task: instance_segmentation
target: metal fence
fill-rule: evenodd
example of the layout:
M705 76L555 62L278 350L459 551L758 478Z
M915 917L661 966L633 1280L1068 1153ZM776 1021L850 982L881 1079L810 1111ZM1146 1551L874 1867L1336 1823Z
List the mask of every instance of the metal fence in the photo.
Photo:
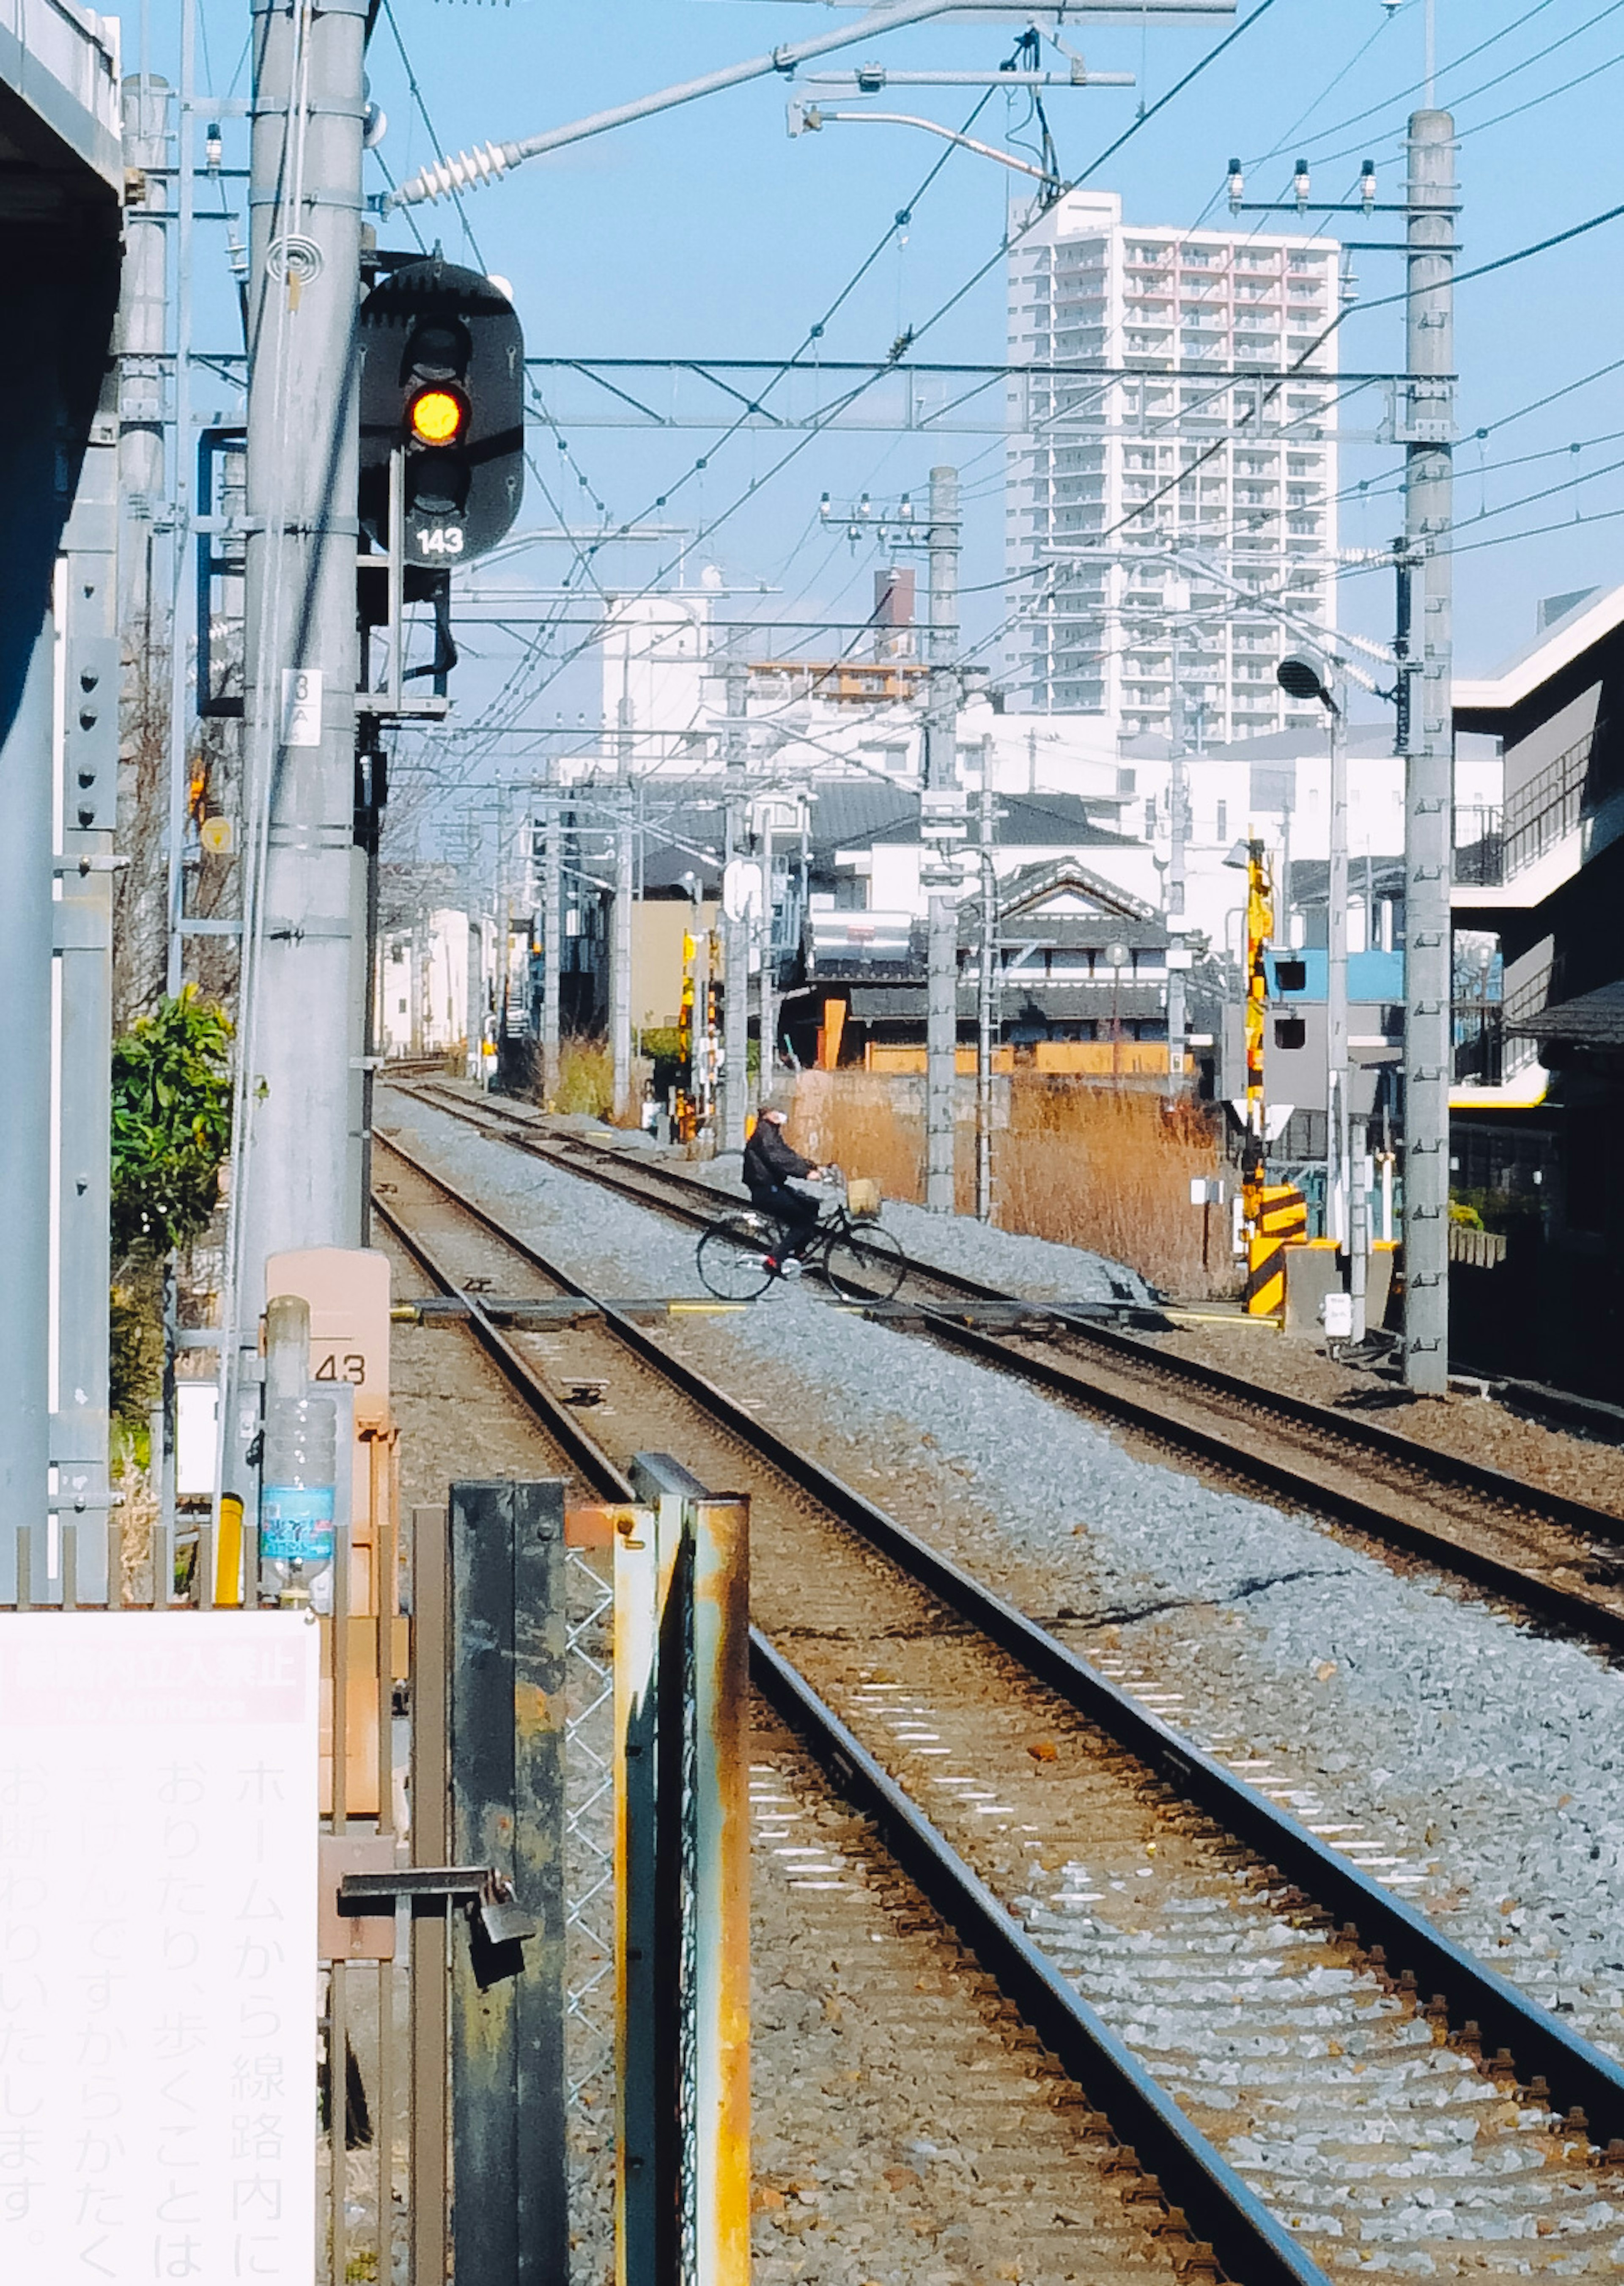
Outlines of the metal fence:
M565 1913L566 1917L565 2051L572 2232L570 2286L601 2286L614 2274L615 2003L613 1557L609 1549L566 1547Z
M1458 1086L1498 1087L1504 1078L1504 1052L1503 1010L1500 1003L1472 1002L1454 1004L1453 1080Z
M1601 720L1511 794L1502 807L1457 808L1454 822L1454 879L1461 885L1500 887L1510 882L1579 826L1584 812L1593 754L1610 727L1605 720Z

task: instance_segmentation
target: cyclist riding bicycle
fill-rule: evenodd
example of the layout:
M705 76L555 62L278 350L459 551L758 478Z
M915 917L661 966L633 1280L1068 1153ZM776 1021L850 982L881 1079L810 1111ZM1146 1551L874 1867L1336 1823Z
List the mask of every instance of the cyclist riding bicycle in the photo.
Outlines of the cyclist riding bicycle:
M790 1233L789 1255L797 1258L803 1251L819 1220L819 1202L788 1186L792 1180L822 1178L827 1170L806 1160L788 1145L782 1132L786 1115L779 1108L764 1108L744 1150L742 1177L757 1210L782 1223Z

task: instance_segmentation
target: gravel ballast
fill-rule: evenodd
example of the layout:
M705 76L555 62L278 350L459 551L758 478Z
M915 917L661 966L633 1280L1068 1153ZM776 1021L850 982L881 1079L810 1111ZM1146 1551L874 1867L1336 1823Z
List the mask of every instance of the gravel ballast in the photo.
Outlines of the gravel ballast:
M1352 1849L1445 1928L1615 2055L1624 2052L1624 1942L1617 1904L1624 1836L1624 1681L1587 1648L1543 1639L1492 1608L1344 1547L1311 1524L1126 1452L1094 1424L976 1365L784 1286L750 1312L685 1324L683 1354L868 1491L903 1462L912 1478L934 1484L940 1510L970 1509L986 1536L1041 1565L1053 1598L1039 1617L1076 1614L1066 1634L1198 1739L1238 1763L1306 1824L1340 1822L1360 1829ZM635 1205L524 1155L415 1102L384 1100L402 1138L599 1291L627 1296L698 1294L691 1236ZM976 1246L1041 1247L968 1227ZM886 1220L908 1245L907 1210L887 1208ZM1045 1249L1068 1257L1067 1298L1077 1298L1072 1249Z

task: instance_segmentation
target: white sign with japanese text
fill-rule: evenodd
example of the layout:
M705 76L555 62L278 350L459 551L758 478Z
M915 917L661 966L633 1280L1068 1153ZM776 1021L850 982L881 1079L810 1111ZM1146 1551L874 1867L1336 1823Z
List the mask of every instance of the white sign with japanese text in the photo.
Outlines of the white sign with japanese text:
M67 2286L69 2281L272 2281L310 2286L314 2276L319 1628L299 1613L0 1613L0 2277L10 2286Z
M289 747L319 747L322 742L323 671L306 668L284 668L282 674L282 745Z

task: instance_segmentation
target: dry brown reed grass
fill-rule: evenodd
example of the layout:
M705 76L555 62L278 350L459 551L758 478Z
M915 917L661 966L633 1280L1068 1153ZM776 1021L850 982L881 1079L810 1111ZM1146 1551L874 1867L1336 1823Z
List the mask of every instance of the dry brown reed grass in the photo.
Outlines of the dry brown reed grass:
M1219 1170L1218 1129L1204 1108L1140 1084L1119 1088L1090 1079L1017 1073L1009 1084L1008 1120L994 1135L994 1220L1002 1228L1091 1249L1128 1265L1159 1286L1189 1298L1228 1290L1233 1283L1225 1237L1214 1230L1211 1270L1202 1265L1202 1211L1189 1203L1189 1181ZM789 1132L798 1149L879 1180L887 1195L918 1203L923 1200L926 1138L918 1090L873 1074L807 1074L801 1077ZM974 1211L974 1123L961 1119L957 1129L956 1206L962 1215Z
M554 1100L544 1107L561 1114L582 1114L612 1122L613 1068L611 1051L604 1039L582 1036L564 1036L560 1042L558 1087ZM639 1123L644 1084L652 1072L651 1060L634 1056L632 1068L632 1114L627 1124ZM534 1091L538 1101L542 1100L542 1084L539 1064Z
M923 1199L925 1171L925 1134L922 1116L910 1113L905 1086L888 1078L863 1073L805 1072L799 1080L785 1133L792 1147L815 1161L837 1163L849 1174L878 1179L886 1196L918 1202Z

